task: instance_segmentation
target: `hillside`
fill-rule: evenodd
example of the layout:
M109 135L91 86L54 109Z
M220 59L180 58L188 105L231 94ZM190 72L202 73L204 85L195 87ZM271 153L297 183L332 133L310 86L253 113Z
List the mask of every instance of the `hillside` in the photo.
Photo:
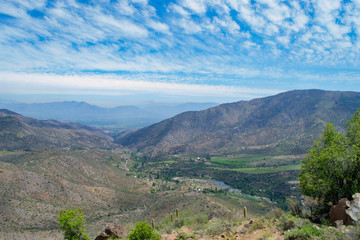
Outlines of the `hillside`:
M89 229L89 234L92 238L109 223L120 223L128 229L135 221L149 220L154 219L158 222L171 214L177 208L181 211L192 212L196 215L205 213L214 218L221 217L226 213L226 217L238 214L245 204L253 215L263 214L269 211L274 204L262 201L254 197L235 194L230 194L226 197L227 192L219 188L216 192L208 192L217 187L208 180L190 179L174 179L142 168L141 158L135 153L111 142L111 139L99 130L79 124L62 123L55 121L42 121L26 117L7 110L0 110L0 223L0 239L63 239L57 222L60 209L81 208L86 216Z
M202 111L194 112L186 112L169 119L118 138L117 142L125 146L145 152L154 156L165 156L169 154L180 154L191 155L212 154L216 155L227 154L254 153L295 154L305 153L315 139L319 136L327 122L331 122L340 130L344 128L346 122L360 105L360 93L354 92L337 92L317 90L296 90L268 97L251 100L225 104Z
M197 214L208 214L214 217L232 214L237 214L246 203L251 215L264 214L269 211L273 205L253 198L237 195L226 198L224 192L204 194L196 189L215 188L208 181L200 180L184 179L179 181L155 179L153 174L134 169L135 162L131 159L131 152L124 149L110 150L91 149L70 151L58 150L28 151L0 151L0 229L1 239L63 239L57 221L60 210L72 208L81 208L86 218L90 236L93 240L97 233L109 223L119 223L127 228L137 221L146 220L150 223L152 218L158 222L166 216L170 216L177 208L181 211L192 211Z
M53 120L43 121L26 117L11 111L2 109L4 110L0 110L0 150L24 150L44 148L60 148L64 149L71 148L109 148L114 145L112 138L108 136L99 129L94 128L79 124L71 123L63 123Z

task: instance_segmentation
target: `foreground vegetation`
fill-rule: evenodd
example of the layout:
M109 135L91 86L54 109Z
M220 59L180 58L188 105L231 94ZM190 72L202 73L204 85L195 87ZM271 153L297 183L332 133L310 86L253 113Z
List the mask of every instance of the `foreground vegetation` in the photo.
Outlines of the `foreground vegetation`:
M304 159L300 175L300 188L303 194L317 199L319 205L323 206L327 209L336 204L342 198L352 199L352 195L360 191L360 111L357 111L346 124L346 131L344 134L337 132L332 124L328 124L319 140L315 142L313 147L305 159Z
M360 238L360 225L336 228L329 226L326 221L322 224L313 224L309 219L297 216L290 212L284 212L279 209L274 209L263 217L254 217L243 212L239 213L229 212L224 215L216 217L206 214L196 214L190 210L182 212L174 211L171 216L163 218L157 225L152 219L151 227L146 221L134 223L136 225L126 230L127 234L116 239L143 240L149 240L170 239L174 240L197 239L202 239L206 240L215 239L227 239L231 240L242 239L264 239L307 240L353 240ZM66 238L68 232L64 231L65 239L77 240L87 238ZM71 232L78 232L75 225ZM86 222L83 219L82 223Z

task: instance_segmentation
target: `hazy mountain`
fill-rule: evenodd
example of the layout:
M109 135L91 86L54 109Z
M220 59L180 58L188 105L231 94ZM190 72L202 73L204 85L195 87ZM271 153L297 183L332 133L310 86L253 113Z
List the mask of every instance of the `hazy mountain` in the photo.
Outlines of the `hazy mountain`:
M0 112L0 150L7 150L43 148L108 148L114 145L112 138L103 133L101 130L83 125L74 123L63 123L53 120L42 121L31 118L29 118L8 110L2 109Z
M36 118L42 120L54 119L60 121L76 122L88 125L102 127L125 128L134 128L146 126L163 119L153 114L140 109L134 106L121 106L113 108L103 108L83 102L67 101L63 102L41 103L26 104L22 103L5 103L0 101L0 107L12 110L26 116Z
M31 117L42 120L54 119L59 121L76 122L92 126L119 129L123 128L128 129L138 128L150 125L183 112L193 110L203 110L219 104L213 103L193 103L177 104L155 103L144 105L140 107L132 106L120 106L112 108L104 108L89 104L85 102L78 102L72 101L45 103L34 103L32 104L16 103L0 99L0 108L8 109L19 113L25 116Z
M336 92L317 90L296 90L268 97L251 100L225 104L202 111L192 112L186 112L169 119L118 138L117 142L123 145L156 155L167 154L223 154L253 152L282 153L304 153L321 133L326 122L331 122L339 129L343 128L346 122L360 106L360 93L354 92Z

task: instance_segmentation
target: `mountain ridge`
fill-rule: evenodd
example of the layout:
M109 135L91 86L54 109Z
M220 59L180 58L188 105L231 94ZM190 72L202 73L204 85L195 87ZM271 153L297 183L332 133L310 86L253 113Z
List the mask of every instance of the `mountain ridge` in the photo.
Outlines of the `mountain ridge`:
M4 109L0 109L0 150L19 150L45 148L55 148L55 149L72 147L79 148L109 148L115 146L113 139L99 129L76 123L64 123L54 120L39 120L32 118L25 117L15 112Z
M147 126L173 116L179 113L190 110L200 110L205 109L211 106L218 105L217 103L196 103L174 104L168 104L156 103L139 106L135 106L131 105L108 108L101 107L83 102L71 101L25 104L27 103L16 103L3 100L0 99L0 108L5 108L19 113L25 116L35 118L41 120L46 120L53 119L64 122L75 122L92 126L113 129L134 129Z
M326 122L331 122L339 129L343 129L347 120L360 105L360 93L353 92L326 91L322 90L313 89L309 90L294 90L263 98L224 104L206 110L195 112L186 112L158 123L119 137L116 142L125 146L156 156L171 154L185 154L189 155L200 154L233 154L255 152L268 152L275 151L285 153L305 153L312 143L321 133Z

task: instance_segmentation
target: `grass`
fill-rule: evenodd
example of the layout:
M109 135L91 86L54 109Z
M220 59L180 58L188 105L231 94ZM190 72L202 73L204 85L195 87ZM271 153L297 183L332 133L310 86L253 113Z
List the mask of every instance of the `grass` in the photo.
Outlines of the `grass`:
M210 159L211 163L228 166L235 167L242 167L246 166L250 163L254 161L264 160L265 159L270 157L268 156L250 156L246 157L232 156L217 156Z
M244 168L232 169L235 171L251 174L255 174L272 173L284 171L296 170L300 170L300 164L296 165L287 165L275 167L258 167L248 168Z
M14 154L20 153L23 151L12 151L2 150L4 151L0 151L0 157L1 155L5 155Z
M165 160L163 161L152 162L148 162L146 163L152 165L157 164L172 164L177 162L174 160Z
M228 170L234 171L251 174L255 174L274 173L283 171L296 170L300 170L300 160L299 156L269 156L262 155L258 156L217 156L211 158L211 164L206 167L212 168Z

